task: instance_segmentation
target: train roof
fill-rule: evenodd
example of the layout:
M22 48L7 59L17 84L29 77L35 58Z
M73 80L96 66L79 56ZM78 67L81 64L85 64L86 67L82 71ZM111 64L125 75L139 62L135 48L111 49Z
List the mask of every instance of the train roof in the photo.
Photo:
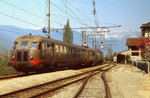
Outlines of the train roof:
M39 42L44 41L51 41L51 42L63 45L66 45L78 48L83 49L87 49L85 50L89 51L87 50L100 52L103 53L101 51L88 48L86 48L82 46L75 45L73 44L65 43L62 41L51 39L43 36L33 35L26 35L24 36L19 37L14 41L17 42L18 42L24 39L27 40L35 41Z

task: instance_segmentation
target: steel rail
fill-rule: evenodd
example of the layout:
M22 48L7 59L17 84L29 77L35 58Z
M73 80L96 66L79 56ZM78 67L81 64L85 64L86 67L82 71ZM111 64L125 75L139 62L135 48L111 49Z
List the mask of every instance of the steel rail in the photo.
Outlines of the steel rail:
M104 82L106 94L106 98L111 98L110 90L106 79L105 76L104 72L108 71L110 68L115 67L113 66L106 69L100 71L104 71L102 74L102 78ZM82 85L74 96L73 98L78 98L79 96L82 92L90 77L94 75L89 75L84 82L83 85ZM111 65L111 64L112 63L108 64ZM99 73L100 73L100 72L99 71Z
M22 74L18 74L14 75L4 76L0 77L0 81L3 80L5 80L15 78L23 76Z
M94 75L96 75L92 73L94 72L95 71L91 72L91 74L88 75L86 79L85 79L83 83L77 92L73 97L74 98L78 98L79 96L82 92L90 77ZM101 72L97 72L96 74L97 74Z
M0 77L0 82L2 80L6 80L15 78L20 77L31 76L29 75L39 74L37 73L31 73L29 74L17 74L5 76Z
M68 83L60 86L58 87L47 91L39 94L31 97L32 98L39 97L45 94L55 91L67 86L78 82L83 80L83 81L87 80L88 77L89 79L89 75L84 77L83 77L74 81ZM90 76L93 75L100 73L98 72L96 73L91 73Z
M105 74L108 70L109 72L109 69L112 69L110 68L117 66L114 64L115 65L111 67L107 69L105 69L101 76L102 79L105 86L105 91L106 95L105 93L105 98L111 98L111 94L108 82L107 81Z
M57 80L51 81L50 82L38 85L37 85L33 87L26 88L12 92L6 94L0 95L0 97L6 97L17 94L18 93L28 90L29 90L40 87L50 84L51 84L61 81L68 79L69 79L79 76L86 74L87 74L92 71L94 70L89 70L91 71L84 72L76 75L63 78ZM105 67L109 65L104 65L106 66L102 66L101 68L98 69L100 69ZM99 70L97 69L95 69L95 70Z

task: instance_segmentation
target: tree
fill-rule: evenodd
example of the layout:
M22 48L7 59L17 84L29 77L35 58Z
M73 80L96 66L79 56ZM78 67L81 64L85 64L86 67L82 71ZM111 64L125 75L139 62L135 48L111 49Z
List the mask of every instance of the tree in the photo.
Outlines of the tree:
M73 41L73 33L70 26L69 21L69 20L68 18L66 25L64 26L63 37L63 41L66 43L71 43L72 45Z
M150 46L150 38L139 38L138 40L137 47L142 50L141 51L142 56L143 56L146 50L146 47L149 46Z
M148 61L150 62L150 38L139 38L137 45L138 48L141 49L141 53L143 58L143 60Z
M150 62L150 46L147 46L145 50L145 52L143 56L144 61L146 61Z
M129 55L125 55L126 62L129 63L131 62L130 56Z

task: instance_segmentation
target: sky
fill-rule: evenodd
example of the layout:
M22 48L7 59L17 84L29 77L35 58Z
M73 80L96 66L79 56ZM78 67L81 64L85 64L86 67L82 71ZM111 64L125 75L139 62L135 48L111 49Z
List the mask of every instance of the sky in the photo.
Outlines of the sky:
M145 23L150 22L150 8L149 3L150 5L150 0L95 0L96 4L97 15L99 23L99 27L100 26L121 25L123 27L117 28L112 28L112 30L123 31L127 30L132 31L139 32L140 30L140 26ZM43 27L43 26L47 26L46 19L46 15L47 9L46 0L0 0L0 25L13 25L19 27L26 28L39 29ZM71 27L85 27L86 25L91 26L95 26L94 22L90 22L95 19L94 18L92 11L93 7L92 6L92 0L67 0L83 13L82 14L74 8L74 7L67 3L64 3L66 0L51 0L52 4L51 5L51 15L52 13L51 20L51 27L56 28L63 28L63 25L66 24L67 18L69 18ZM22 22L10 17L10 16L27 22L29 23L26 23ZM70 14L69 15L59 10L60 9L61 9L66 12ZM76 20L71 17L80 18L80 20ZM24 11L17 9L16 7L22 8ZM36 16L32 15L33 14L33 13L39 16L40 16L40 18ZM55 7L53 4L57 5L60 8ZM32 13L32 14L30 14L26 12L25 11L28 11ZM10 4L17 6L15 7L8 4ZM66 7L70 9L70 10L66 9Z

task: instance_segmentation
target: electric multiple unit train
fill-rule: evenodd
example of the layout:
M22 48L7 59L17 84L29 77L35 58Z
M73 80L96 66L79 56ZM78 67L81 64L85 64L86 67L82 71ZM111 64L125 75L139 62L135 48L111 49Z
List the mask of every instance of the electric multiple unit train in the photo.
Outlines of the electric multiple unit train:
M83 47L84 46L79 46L71 44L68 44L61 41L51 39L46 37L31 35L25 35L27 36L22 36L17 38L14 42L13 48L12 51L12 56L11 63L14 68L18 71L26 73L33 72L39 72L45 70L50 70L58 68L63 68L67 67L70 68L74 67L74 68L79 66L82 67L93 65L101 64L103 61L103 53L100 51L87 48Z

